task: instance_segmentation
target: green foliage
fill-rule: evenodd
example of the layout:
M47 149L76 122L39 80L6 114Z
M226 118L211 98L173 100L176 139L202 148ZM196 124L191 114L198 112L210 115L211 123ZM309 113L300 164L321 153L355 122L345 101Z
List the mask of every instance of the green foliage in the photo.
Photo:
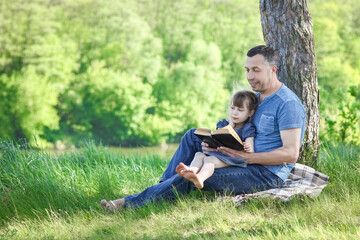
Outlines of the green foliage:
M47 78L36 73L36 69L29 67L22 73L13 73L9 78L5 75L0 76L1 93L0 98L1 105L0 112L1 120L0 124L2 131L1 133L3 137L12 138L23 138L32 139L33 135L41 134L44 127L55 128L58 126L58 119L57 114L54 108L57 102L57 93L54 88L49 87L49 83Z
M338 117L334 120L328 116L325 119L326 128L322 132L321 139L336 142L349 143L356 144L360 144L360 85L356 87L352 85L346 93L342 89L338 89L336 97L338 106Z
M116 72L104 67L104 62L93 62L93 64L81 78L75 79L63 97L65 101L69 102L63 102L61 111L65 117L61 120L66 121L67 133L74 133L80 138L93 138L107 144L115 145L119 143L124 143L124 145L139 144L145 144L147 140L151 143L156 143L161 141L164 134L168 131L170 127L166 119L162 119L150 113L147 113L148 109L154 108L155 100L151 95L152 91L151 85L144 83L140 78L121 72ZM148 127L152 131L156 130L156 134L152 134L146 131Z
M356 0L345 0L341 2L335 1L328 1L316 0L309 2L309 7L312 14L314 25L315 48L317 61L319 86L320 92L320 114L321 118L320 131L320 139L326 140L338 141L348 143L359 143L359 129L358 100L355 93L359 91L357 87L360 83L360 67L359 63L360 45L360 33L358 29L360 17L354 13L359 11L360 6Z
M158 100L159 105L158 110L159 115L177 120L173 125L175 132L183 132L192 127L197 126L203 126L214 127L214 119L223 118L229 96L228 92L223 88L225 81L221 74L220 68L221 58L221 54L218 47L213 43L206 44L204 41L199 40L193 42L189 48L190 49L185 62L179 62L173 65L170 71L163 74L163 76L154 87L154 95Z
M145 3L137 1L59 1L35 1L28 3L6 0L2 2L0 14L1 23L0 71L2 88L1 93L3 109L2 122L6 130L1 133L1 137L32 139L33 135L40 135L44 139L51 142L61 140L70 143L78 143L85 138L92 138L105 144L120 145L144 145L161 143L174 136L180 135L190 127L204 126L213 127L218 120L226 115L226 106L233 83L241 80L238 73L242 71L244 53L251 45L253 41L261 41L259 20L253 20L258 13L255 3L250 4L245 1L238 1L221 3L184 1L176 2L159 0ZM246 34L245 24L258 30L259 34ZM24 83L30 78L41 86L29 86ZM8 79L19 79L15 85ZM225 80L229 75L231 80ZM13 106L20 110L15 111Z
M20 1L2 1L0 11L1 24L0 29L1 34L0 39L0 81L2 86L0 96L2 104L1 112L1 128L5 130L1 132L0 136L13 139L24 138L33 141L33 136L42 134L45 128L56 129L59 124L59 118L55 107L58 103L58 97L67 87L73 75L72 71L77 68L77 60L76 45L70 40L61 37L58 31L61 26L55 19L56 8L49 8L40 1L26 2Z
M25 138L32 143L35 135L40 143L62 141L71 145L78 145L85 138L92 138L105 144L120 145L152 145L167 141L175 140L188 129L194 127L213 127L218 120L226 116L226 108L230 94L234 89L248 87L243 66L247 50L252 46L263 43L258 5L256 1L235 0L227 1L193 1L189 0L171 1L164 0L144 1L123 0L119 1L86 0L76 1L66 0L62 1L42 0L27 1L17 0L1 0L0 7L0 114L1 137L13 139ZM337 103L334 97L338 88L346 89L360 84L360 43L359 18L360 4L355 0L333 1L315 0L308 3L313 20L322 114L339 123L338 109L333 107Z

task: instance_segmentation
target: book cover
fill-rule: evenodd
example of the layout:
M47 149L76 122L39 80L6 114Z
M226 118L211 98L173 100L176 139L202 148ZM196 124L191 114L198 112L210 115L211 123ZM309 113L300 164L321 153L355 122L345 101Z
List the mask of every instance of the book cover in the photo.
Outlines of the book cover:
M202 128L197 128L194 133L199 138L206 143L209 144L209 147L216 148L222 146L228 147L237 150L243 150L243 143L238 135L233 128L229 125L226 126L218 129L212 132L210 129Z

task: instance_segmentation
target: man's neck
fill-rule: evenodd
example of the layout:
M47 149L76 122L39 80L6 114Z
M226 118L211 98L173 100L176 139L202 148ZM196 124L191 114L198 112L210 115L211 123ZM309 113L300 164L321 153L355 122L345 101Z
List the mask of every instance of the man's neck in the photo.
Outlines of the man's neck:
M265 98L270 96L277 92L282 86L282 83L278 80L276 80L266 91L262 92L260 92L260 102L262 102Z

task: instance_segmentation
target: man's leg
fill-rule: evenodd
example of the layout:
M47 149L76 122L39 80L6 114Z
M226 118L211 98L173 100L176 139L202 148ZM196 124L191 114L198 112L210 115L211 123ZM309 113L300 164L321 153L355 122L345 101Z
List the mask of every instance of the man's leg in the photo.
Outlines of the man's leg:
M202 190L206 191L227 192L236 195L244 193L250 193L276 188L284 186L284 181L280 178L271 172L266 168L262 165L252 164L244 168L238 167L229 167L219 168L215 169L213 175L204 182L204 187Z
M214 174L204 182L204 186L203 190L208 191L214 191L223 193L228 192L233 194L250 193L257 191L260 191L283 186L284 182L278 177L261 165L249 165L245 168L235 167L227 167L215 169ZM140 193L125 197L125 208L138 207L143 206L150 202L157 202L162 200L170 201L187 194L196 189L193 183L178 175L174 175L174 176L165 181L150 187Z
M168 179L164 181L150 187L144 190L143 192L125 197L125 204L124 204L126 208L134 208L144 206L151 202L158 202L163 200L168 201L172 201L182 196L187 194L196 189L193 183L176 174Z
M162 182L172 177L172 176L177 175L175 171L180 162L182 162L186 165L190 165L194 157L196 152L202 152L201 142L202 142L199 138L194 135L194 133L195 129L191 129L185 133L182 139L178 148L167 167L162 176L160 182Z

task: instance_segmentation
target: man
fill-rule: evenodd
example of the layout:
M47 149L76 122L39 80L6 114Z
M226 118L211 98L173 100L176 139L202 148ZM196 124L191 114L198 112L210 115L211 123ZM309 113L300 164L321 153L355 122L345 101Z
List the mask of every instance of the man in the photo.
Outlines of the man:
M277 56L274 50L266 46L261 45L248 50L245 66L249 83L253 90L258 93L259 105L251 121L256 127L256 136L254 140L255 153L248 153L224 147L212 149L205 143L200 141L194 134L194 129L190 130L184 135L178 148L163 175L159 184L150 187L140 193L109 202L102 200L101 205L106 208L112 210L124 207L138 207L154 201L165 200L173 200L196 189L193 183L176 174L176 168L182 161L186 166L190 164L196 152L202 152L219 151L226 155L233 157L240 157L247 161L248 165L244 168L234 167L228 167L216 169L213 175L205 181L203 190L220 192L229 191L234 194L247 193L281 187L298 158L299 152L305 129L305 109L296 95L278 80L276 73L277 69Z

